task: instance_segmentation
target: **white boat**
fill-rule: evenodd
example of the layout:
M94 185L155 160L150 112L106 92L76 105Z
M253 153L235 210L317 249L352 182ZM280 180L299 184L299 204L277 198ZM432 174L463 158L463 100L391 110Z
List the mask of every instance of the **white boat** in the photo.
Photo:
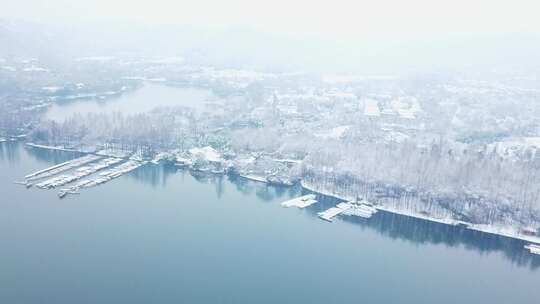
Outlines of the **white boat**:
M360 204L359 208L363 209L364 210L373 214L377 213L378 210L376 208L369 204L363 203L361 204Z
M530 253L540 255L540 245L536 244L527 244L529 245L525 245L524 248L529 250Z
M320 218L327 221L332 222L333 218L338 215L344 212L345 212L351 208L351 204L347 203L340 203L335 207L330 208L325 211L321 212L318 213L319 218Z
M350 206L347 210L343 212L344 215L355 216L366 218L371 218L378 210L375 208L370 204L360 202L350 202L346 203L341 203Z
M356 207L352 207L343 213L345 215L356 216L366 218L371 218L373 214L373 213L361 209Z

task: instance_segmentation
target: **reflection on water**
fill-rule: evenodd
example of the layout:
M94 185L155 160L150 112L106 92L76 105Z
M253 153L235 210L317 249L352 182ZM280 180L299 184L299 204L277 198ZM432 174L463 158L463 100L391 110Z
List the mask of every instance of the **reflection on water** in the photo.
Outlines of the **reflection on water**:
M461 247L484 254L499 252L503 254L506 259L515 265L532 269L538 269L540 265L540 256L529 254L523 247L525 242L518 240L471 230L380 211L369 219L349 216L339 218L344 222L349 223L363 229L369 229L389 238L403 240L419 245L430 244L443 244L449 247ZM221 198L227 184L231 185L239 192L246 196L254 194L263 201L271 201L277 199L283 199L308 193L308 191L298 186L292 187L275 186L249 180L236 176L218 175L179 169L171 165L158 165L148 164L128 174L127 178L156 187L163 188L169 187L168 181L170 177L179 175L183 177L190 175L199 183L213 185L217 197ZM79 153L72 153L31 148L27 148L28 153L34 158L39 160L57 163L79 156ZM332 197L317 195L319 202L305 209L310 216L316 217L318 212L334 206L339 200ZM2 143L0 147L0 159L6 159L11 162L19 161L19 151L21 144L9 143Z
M134 171L130 172L127 176L139 182L143 183L147 183L155 187L159 186L164 187L167 185L167 178L168 176L176 173L176 169L172 166L157 165L147 164Z
M522 247L527 243L522 241L501 236L471 230L460 227L431 222L386 212L378 212L371 219L367 220L356 217L345 217L346 221L371 229L387 237L409 241L418 245L427 244L444 244L450 247L463 246L469 250L473 250L483 254L487 254L493 252L502 252L506 258L516 265L536 269L540 266L540 256L531 254Z
M0 160L7 160L11 162L19 161L20 155L18 151L19 147L18 144L14 143L6 142L1 142L0 145Z
M418 245L427 244L444 244L450 247L462 246L468 249L484 254L492 252L502 252L506 258L516 265L536 269L540 266L540 256L532 255L522 247L526 244L522 241L500 236L475 231L459 227L446 225L382 211L376 214L370 219L366 219L352 216L340 218L344 221L356 225L364 229L370 229L387 237L409 241ZM132 173L131 177L154 186L166 186L167 178L173 174L192 175L198 182L215 186L216 193L220 198L223 190L225 178L234 185L237 191L245 195L254 194L263 201L271 201L277 198L286 198L292 196L298 196L309 192L299 186L291 187L282 187L251 181L242 177L221 175L178 169L171 165L147 165ZM340 201L335 198L321 195L317 195L319 203L313 205L306 209L315 218L319 212L336 205Z
M128 176L140 182L149 184L155 187L166 187L168 177L175 175L179 175L183 176L188 174L200 183L213 185L216 193L220 198L223 193L225 187L224 182L226 180L232 183L237 191L246 195L254 193L259 198L264 201L270 201L277 198L286 198L290 196L300 195L302 191L301 187L287 187L273 186L258 182L253 181L237 176L232 176L180 169L173 165L167 164L154 165L149 163L132 172Z
M301 193L301 187L289 187L277 186L269 185L264 183L252 181L238 176L227 176L228 180L234 184L236 188L236 190L246 195L253 193L259 198L264 201L269 201L273 200L277 198L282 198L285 200L292 196L299 196Z
M71 152L56 150L51 150L33 147L29 146L24 146L37 160L56 164L68 161L69 160L80 157L84 155L84 153L76 152Z

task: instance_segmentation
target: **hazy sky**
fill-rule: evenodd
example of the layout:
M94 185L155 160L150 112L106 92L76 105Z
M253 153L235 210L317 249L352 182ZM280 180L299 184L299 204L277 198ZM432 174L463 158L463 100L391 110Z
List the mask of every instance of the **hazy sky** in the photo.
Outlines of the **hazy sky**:
M5 0L0 11L0 18L15 18L33 21L71 23L84 21L89 22L118 22L135 21L147 24L189 24L197 26L224 27L235 25L246 25L256 29L282 33L322 36L374 35L382 33L416 35L426 35L446 33L470 33L531 32L540 33L539 0L449 0L445 1L429 0L358 0L354 1L336 0L329 1L291 0L274 0L270 1L242 0L217 1L207 0L182 1L178 0L155 0L149 1L131 0Z
M139 50L157 54L182 53L183 47L188 50L206 48L208 58L214 58L213 64L238 62L259 68L281 66L289 68L294 64L300 68L318 68L392 70L432 70L436 67L455 69L459 67L482 66L490 67L505 64L516 64L530 66L540 60L540 0L333 0L329 1L291 0L270 0L266 1L248 0L192 0L3 0L0 10L0 18L19 19L41 23L58 23L74 35L69 41L77 52L84 51L97 53L118 50ZM182 29L143 27L137 25L188 25L225 31L190 31L197 34L179 37ZM82 48L75 43L79 40L86 42ZM215 36L204 36L209 33L222 33ZM167 30L178 31L177 36Z

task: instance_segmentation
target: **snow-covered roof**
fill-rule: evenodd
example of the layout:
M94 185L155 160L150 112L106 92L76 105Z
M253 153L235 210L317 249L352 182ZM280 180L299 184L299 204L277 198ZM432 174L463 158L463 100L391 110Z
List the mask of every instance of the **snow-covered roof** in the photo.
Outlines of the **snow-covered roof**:
M204 158L205 160L213 162L217 162L221 161L221 156L216 150L209 146L205 146L207 147L197 148L193 148L188 151L193 155L198 155Z

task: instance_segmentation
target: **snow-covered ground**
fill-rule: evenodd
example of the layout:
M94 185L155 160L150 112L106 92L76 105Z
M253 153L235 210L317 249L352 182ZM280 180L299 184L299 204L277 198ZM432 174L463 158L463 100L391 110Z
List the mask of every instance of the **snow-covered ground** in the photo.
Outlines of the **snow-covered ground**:
M350 127L351 126L340 126L331 129L327 131L318 133L315 133L315 136L326 139L338 139L342 138L344 134Z
M379 109L377 101L372 99L364 99L364 115L369 116L377 117L380 116L381 113Z
M216 150L209 146L205 146L207 147L197 148L193 148L189 150L189 151L194 157L201 158L207 161L214 162L219 162L222 160L221 156Z
M538 244L540 244L540 237L521 234L518 228L507 227L500 227L492 225L484 225L467 223L467 228L487 233L494 234ZM464 222L453 219L449 216L440 218L426 215L418 212L414 212L406 209L386 206L384 205L375 205L374 207L379 210L411 217L433 222L455 226ZM356 199L352 197L345 197L314 186L304 182L301 182L302 187L310 191L331 197L337 198L344 201L348 201Z

